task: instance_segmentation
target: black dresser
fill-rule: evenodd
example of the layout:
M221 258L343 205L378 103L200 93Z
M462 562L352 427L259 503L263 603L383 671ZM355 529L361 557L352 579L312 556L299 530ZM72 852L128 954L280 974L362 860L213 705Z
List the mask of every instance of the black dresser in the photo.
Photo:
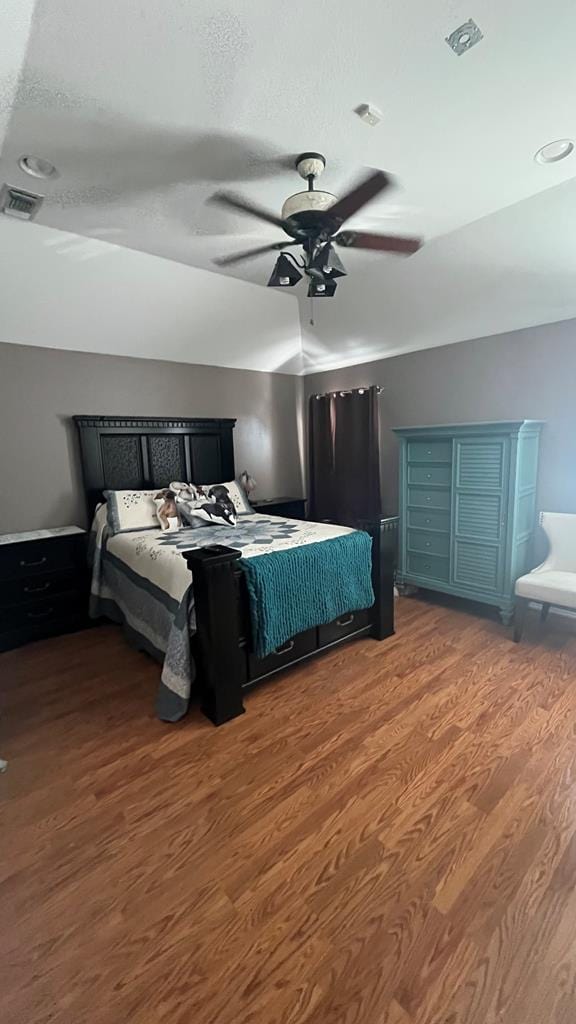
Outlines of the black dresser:
M80 629L89 625L88 614L89 581L86 554L86 533L76 527L64 527L58 529L0 536L0 653L31 641Z
M255 512L265 514L299 520L306 520L306 499L302 498L284 497L269 499L253 500L250 502Z

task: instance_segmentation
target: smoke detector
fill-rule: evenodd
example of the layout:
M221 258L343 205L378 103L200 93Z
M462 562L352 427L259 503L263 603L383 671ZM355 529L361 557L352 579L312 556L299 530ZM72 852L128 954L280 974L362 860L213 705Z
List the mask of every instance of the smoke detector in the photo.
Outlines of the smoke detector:
M23 190L7 184L4 184L0 190L0 211L9 216L23 220L32 220L37 214L42 204L44 197L36 194L27 192Z
M450 34L445 40L457 56L462 55L483 39L483 34L478 25L471 19L469 19Z

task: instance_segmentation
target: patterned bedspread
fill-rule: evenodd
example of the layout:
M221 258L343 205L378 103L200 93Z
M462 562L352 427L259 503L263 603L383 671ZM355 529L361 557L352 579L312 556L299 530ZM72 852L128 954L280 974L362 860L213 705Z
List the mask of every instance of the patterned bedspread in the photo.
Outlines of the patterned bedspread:
M91 594L91 613L94 617L105 616L123 624L137 644L163 663L156 708L158 716L165 721L177 721L187 712L195 671L190 649L190 637L196 629L191 575L182 556L184 551L217 543L241 550L243 558L251 559L270 552L284 550L329 539L353 532L344 527L285 519L258 514L240 516L236 527L208 526L196 529L182 529L174 533L148 530L108 535L105 506L96 513L92 529L93 564Z

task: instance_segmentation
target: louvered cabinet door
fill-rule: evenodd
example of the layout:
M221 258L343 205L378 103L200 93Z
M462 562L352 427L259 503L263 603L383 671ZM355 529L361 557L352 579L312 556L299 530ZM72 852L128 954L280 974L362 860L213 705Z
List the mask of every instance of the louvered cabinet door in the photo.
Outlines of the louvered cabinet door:
M453 531L451 565L451 582L455 587L468 589L471 594L499 594L503 591L507 526L508 487L510 467L510 442L508 437L480 436L454 440L453 509Z

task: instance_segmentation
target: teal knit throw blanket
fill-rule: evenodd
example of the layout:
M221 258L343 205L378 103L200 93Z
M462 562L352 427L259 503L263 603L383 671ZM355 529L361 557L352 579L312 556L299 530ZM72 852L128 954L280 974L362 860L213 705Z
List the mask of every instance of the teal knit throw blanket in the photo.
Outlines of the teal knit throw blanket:
M254 649L258 657L266 657L298 633L314 626L328 623L348 612L366 608L374 604L374 595L371 579L371 537L363 531L355 531L330 539L258 556L240 561L248 586Z

